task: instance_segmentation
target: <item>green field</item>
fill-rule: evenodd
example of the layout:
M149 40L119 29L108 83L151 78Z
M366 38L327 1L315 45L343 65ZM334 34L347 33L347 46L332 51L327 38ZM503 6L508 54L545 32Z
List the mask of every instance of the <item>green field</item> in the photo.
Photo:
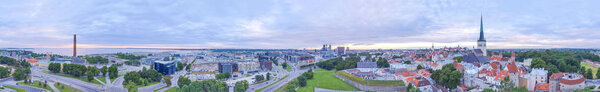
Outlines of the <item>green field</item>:
M153 90L153 92L156 92L160 90L168 87L169 86L165 86L163 87L162 87L158 89Z
M404 82L401 80L388 81L378 80L367 80L347 73L342 71L337 71L336 74L350 80L363 85L371 86L388 87L392 87L405 86Z
M179 88L177 87L173 87L171 88L164 92L178 92Z
M49 86L51 85L46 85L48 86L44 87L44 83L36 80L36 81L33 82L33 84L26 83L22 82L18 82L18 84L23 85L24 85L40 88L45 89L52 92L53 91L51 87ZM40 84L41 82L41 86Z
M354 90L359 91L359 89L345 82L338 78L333 75L334 71L320 70L315 70L314 72L313 79L308 80L306 86L298 88L297 91L300 92L314 92L314 87L322 88L326 89L339 90L352 91Z
M269 85L259 89L254 92L260 92L266 88L267 88L283 80L289 76L287 75L285 76L279 80L273 83L269 84Z
M89 81L88 81L87 77L83 76L79 77L75 77L70 75L62 74L48 73L49 74L60 76L70 78L76 79L87 82L96 84L101 85L103 84L98 81L94 79L93 78L91 82Z
M104 83L106 83L106 77L97 77L98 79L99 80L103 82Z
M10 89L15 90L18 92L27 92L27 90L19 88L8 86L3 86Z
M119 77L123 76L125 75L123 73L122 75L118 75L118 77L109 79L112 81L110 82L115 82L113 81Z
M84 92L80 90L75 88L68 85L66 85L55 83L54 86L55 87L58 89L59 89L60 92Z
M292 71L292 67L289 65L290 64L284 63L287 64L286 70L289 72Z
M582 61L581 63L580 61L580 65L586 68L586 70L587 72L587 69L590 69L594 72L592 72L595 78L597 79L596 76L595 76L598 70L598 67L594 67Z

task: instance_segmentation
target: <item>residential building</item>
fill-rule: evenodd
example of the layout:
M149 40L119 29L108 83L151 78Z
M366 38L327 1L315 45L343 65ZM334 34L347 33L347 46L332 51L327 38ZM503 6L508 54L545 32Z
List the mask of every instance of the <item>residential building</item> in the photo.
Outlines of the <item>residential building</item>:
M377 68L377 63L369 60L364 60L366 61L358 62L357 63L357 68Z

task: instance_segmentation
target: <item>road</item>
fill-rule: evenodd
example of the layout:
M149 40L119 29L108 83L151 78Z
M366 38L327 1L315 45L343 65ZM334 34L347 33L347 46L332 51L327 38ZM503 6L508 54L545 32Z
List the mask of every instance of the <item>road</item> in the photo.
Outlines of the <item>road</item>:
M68 85L81 90L85 92L100 92L105 88L101 85L99 85L82 81L77 79L63 77L45 73L40 69L38 68L31 68L32 70L32 75L40 76L45 79L48 80L52 80L56 82L60 82L62 84Z
M286 75L288 75L288 77L287 77L281 81L272 85L268 87L261 91L264 92L272 92L279 88L280 87L287 83L293 79L298 77L303 73L308 71L308 68L304 69L300 69L299 67L293 66L292 67L293 71L289 72L280 72L277 79L272 79L272 80L259 84L249 86L251 87L245 92L254 92L254 91L267 86L271 83L273 83L277 81L281 78Z
M108 83L104 83L108 85L106 85L107 92L125 92L128 90L124 88L123 88L122 84L124 77L125 76L121 76L116 79L115 80L111 82L109 77L107 76L109 75L108 73L106 77L105 77Z

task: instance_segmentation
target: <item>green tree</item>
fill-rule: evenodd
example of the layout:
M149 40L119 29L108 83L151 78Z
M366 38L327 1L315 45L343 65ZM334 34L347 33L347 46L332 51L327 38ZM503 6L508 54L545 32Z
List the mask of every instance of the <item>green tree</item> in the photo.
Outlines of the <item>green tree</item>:
M106 76L106 74L108 71L108 67L107 66L103 66L100 71L101 71L102 75L105 76Z
M179 62L177 62L177 66L176 71L178 71L183 70L184 66L183 67L183 63Z
M377 61L378 62L376 62L378 67L382 68L386 68L390 67L390 65L387 59L383 58L380 57Z
M23 80L27 79L29 75L31 72L32 71L28 68L17 68L13 74L12 75L15 81L16 80Z
M417 65L417 69L425 69L420 65L421 64Z
M163 75L164 83L167 84L167 88L168 87L172 85L171 82L171 76L167 75L165 75L164 77Z
M266 75L266 80L270 80L271 79L271 75L272 74L268 73Z
M596 73L596 79L600 79L600 68L598 68L598 71Z
M456 88L462 77L462 74L458 71L456 70L452 64L445 64L441 70L437 70L433 71L432 75L432 79L433 79L437 82L443 86L444 86L447 88Z
M456 56L458 57L454 57L453 60L455 60L460 63L461 62L463 61L462 56Z
M118 71L117 66L113 65L111 65L108 70L109 76L111 79L117 78L118 76Z
M533 59L531 63L531 67L534 68L544 68L546 65L545 61L540 58L533 58Z
M9 77L10 73L10 68L8 68L0 67L0 78L4 78Z
M586 74L585 72L585 77L588 79L594 79L593 72L591 69L587 69Z
M299 86L302 87L306 86L307 82L307 78L303 76L300 76L297 78Z
M258 82L263 81L264 80L264 76L262 75L255 75L255 81Z
M177 83L180 88L182 88L182 87L187 85L191 83L191 80L186 77L180 76Z
M60 72L61 64L59 63L50 63L48 67L48 70L52 72L53 73L59 73Z
M222 73L220 73L215 76L217 80L218 79L226 79L230 77L232 75L230 73L226 72Z
M248 82L245 80L241 81L239 81L235 83L234 90L234 92L245 92L249 87Z
M87 78L90 83L94 78L94 73L92 71L88 71L87 74Z
M136 84L134 82L130 81L129 81L124 84L126 84L125 87L129 89L127 90L130 92L137 92L137 89L135 88Z

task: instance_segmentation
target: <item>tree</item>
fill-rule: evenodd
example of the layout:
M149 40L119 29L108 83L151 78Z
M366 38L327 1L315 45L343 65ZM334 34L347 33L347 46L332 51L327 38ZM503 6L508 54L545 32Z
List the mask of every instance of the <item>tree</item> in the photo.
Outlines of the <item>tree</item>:
M463 61L462 56L456 56L458 57L454 57L453 60L455 60L460 63L461 62Z
M117 78L118 76L118 71L117 66L113 65L111 65L108 70L109 76L111 79Z
M89 82L91 82L94 78L94 73L92 71L88 71L87 74L88 83Z
M258 82L263 81L264 80L264 76L262 75L255 75L255 81Z
M412 83L409 82L408 86L406 88L406 92L409 92L411 88L412 90L413 88L413 87Z
M313 72L309 70L309 71L302 74L302 76L303 76L307 79L312 79L314 75L314 73Z
M417 69L425 69L419 64L417 67Z
M271 76L270 72L269 74L268 72L266 75L266 80L270 80Z
M282 65L282 66L284 69L288 67L288 65L285 61Z
M216 77L216 79L226 79L230 77L231 76L230 73L226 72L218 74L214 77Z
M212 79L211 80L197 81L194 82L189 85L184 86L180 88L179 92L229 92L229 88L225 82L219 81Z
M447 88L456 88L462 77L462 74L458 71L456 70L452 64L447 64L443 66L441 70L437 70L433 71L432 75L431 77L437 82L443 86L444 86Z
M61 64L59 63L50 63L48 67L48 70L52 72L53 73L59 73L60 72Z
M600 68L597 69L599 69L596 73L596 79L600 79Z
M235 83L234 90L234 92L245 92L249 87L248 82L245 80L241 81L239 81Z
M540 58L533 58L533 59L531 63L531 67L534 68L544 68L546 65L545 61Z
M108 67L107 66L103 66L100 71L101 71L102 75L105 76L106 76L106 74L108 71Z
M183 70L183 66L184 68L183 63L179 62L178 62L177 63L176 71L177 71Z
M127 85L124 86L129 89L127 90L130 92L137 92L137 89L135 88L136 84L134 82L130 81L123 83Z
M383 58L380 57L377 61L378 62L376 62L378 67L382 68L386 68L390 67L390 65L387 59Z
M164 83L167 84L167 88L168 87L172 85L171 82L171 76L167 75L165 75L164 77L163 75Z
M0 67L0 78L4 78L9 77L10 73L10 68L8 68Z
M128 81L123 83L135 83L135 85L141 84L140 78L141 80L141 75L137 72L133 71L135 72L128 72L127 75L126 73L124 77L124 81ZM128 84L123 84L126 85Z
M303 76L300 76L296 79L298 79L298 83L300 87L302 87L306 86L306 84L307 78Z
M186 77L180 76L177 83L180 88L184 88L182 87L185 86L191 83L191 80Z
M585 77L588 79L594 79L593 73L591 72L594 72L590 69L587 69L586 74L585 72Z
M29 75L31 72L32 71L28 68L17 68L13 74L12 75L15 81L16 80L23 80L27 79Z

